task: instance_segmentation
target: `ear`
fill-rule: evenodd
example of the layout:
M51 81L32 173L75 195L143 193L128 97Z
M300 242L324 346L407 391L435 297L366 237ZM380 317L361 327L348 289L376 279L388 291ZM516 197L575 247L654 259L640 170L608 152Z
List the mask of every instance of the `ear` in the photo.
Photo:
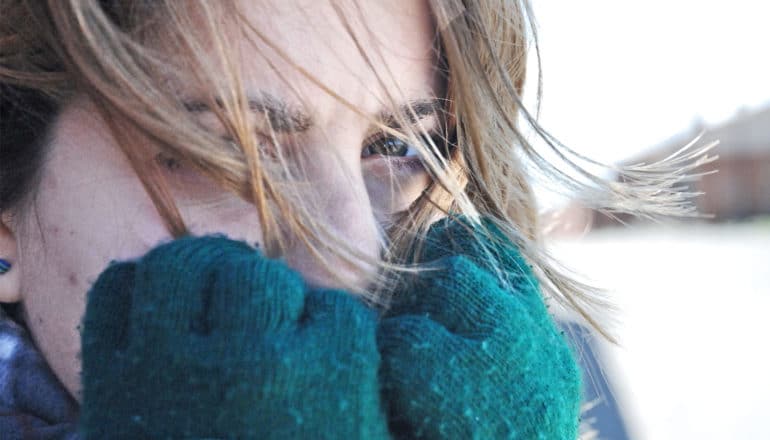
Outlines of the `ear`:
M14 234L7 225L4 218L0 216L0 258L10 263L11 267L8 271L0 275L0 302L14 303L21 301L20 286L20 269L17 256L17 242Z

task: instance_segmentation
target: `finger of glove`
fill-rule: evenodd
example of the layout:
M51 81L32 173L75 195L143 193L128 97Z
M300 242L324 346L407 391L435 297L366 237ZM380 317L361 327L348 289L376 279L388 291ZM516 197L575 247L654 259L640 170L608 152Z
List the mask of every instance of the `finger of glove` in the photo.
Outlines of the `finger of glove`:
M542 302L540 295L540 285L532 270L532 266L528 264L516 246L509 240L491 220L484 219L479 227L473 228L467 218L460 216L456 220L447 218L433 224L425 241L434 245L428 245L424 253L425 261L439 262L443 259L455 255L464 255L480 268L485 270L494 276L502 289L517 292L518 296L526 300L533 306L539 306Z
M448 256L469 252L471 247L475 241L476 227L465 216L458 216L453 218L449 217L444 218L432 224L425 238L425 245L420 259L424 262L436 260Z
M267 259L245 243L215 236L201 237L185 237L157 248L143 257L137 265L136 282L131 319L141 330L143 339L161 344L171 343L176 345L184 342L177 338L211 334L222 326L240 326L247 317L247 312L261 300L274 301L275 307L265 307L268 316L260 316L260 322L269 326L276 326L275 322L284 316L293 322L299 315L302 301L297 301L296 296L302 295L302 289L293 284L289 290L291 300L284 301L276 295L258 296L263 294L268 281L275 281L272 276L262 279L271 270L263 270L269 265Z
M435 353L441 351L454 344L447 342L458 337L439 323L424 316L407 314L383 319L377 327L377 342L378 348L383 357L383 363L390 362L389 359L396 357L400 359L434 357ZM400 368L401 364L393 366Z
M517 247L492 221L485 219L477 226L472 225L469 219L461 216L453 218L445 218L432 225L425 239L425 245L420 261L428 262L452 255L466 255L478 265L493 274L502 274L508 282L515 285L522 281L533 280L531 267L524 259Z
M308 292L299 330L290 341L292 356L283 355L281 362L298 362L290 374L297 374L292 386L297 389L304 389L302 399L316 399L326 402L325 409L347 414L351 416L338 424L343 433L350 428L350 423L365 423L373 429L382 424L378 375L380 364L380 356L376 342L377 314L351 294L340 290L315 289ZM281 363L282 367L290 364Z
M382 365L380 371L384 400L388 404L391 421L398 425L410 426L418 432L425 429L424 423L429 424L432 411L438 411L438 402L451 403L451 399L445 399L446 395L451 397L454 390L471 380L463 358L469 351L473 342L458 337L436 322L413 314L382 320L377 335L378 344L382 357Z
M375 337L377 325L377 316L374 310L368 307L352 294L343 291L327 289L315 289L307 293L305 305L301 320L304 331L318 333L321 329L333 338L329 343L343 349L353 348L369 355L377 355Z
M222 267L212 275L210 288L203 292L203 318L199 321L203 330L224 332L229 337L252 338L256 335L268 334L296 327L304 306L306 287L304 281L299 274L290 268L282 261L269 259L254 251L234 256L227 267Z
M91 402L100 399L108 399L112 391L110 385L116 382L111 379L120 376L121 355L127 346L132 328L129 318L132 301L132 289L135 273L135 263L117 263L110 266L102 273L87 294L87 303L81 331L81 345L83 402Z
M517 292L511 292L501 289L495 278L477 266L465 256L453 256L441 260L441 269L420 274L410 286L394 302L387 315L391 316L408 313L422 315L434 320L454 333L470 338L481 339L488 337L496 329L507 326L519 314L527 312L517 297Z
M132 288L134 281L136 267L133 262L112 264L100 275L87 294L86 312L83 318L81 334L83 351L90 350L103 354L124 349L127 342L130 323L129 316L132 303Z

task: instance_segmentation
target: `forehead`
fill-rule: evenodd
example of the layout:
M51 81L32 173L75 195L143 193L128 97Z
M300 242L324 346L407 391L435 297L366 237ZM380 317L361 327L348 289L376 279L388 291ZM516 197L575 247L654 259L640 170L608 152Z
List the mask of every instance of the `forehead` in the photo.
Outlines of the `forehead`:
M246 91L265 91L323 114L325 110L339 107L339 100L322 90L318 83L367 113L377 113L392 97L400 102L437 94L436 55L434 30L427 3L423 0L391 0L385 1L363 0L324 1L296 0L266 1L242 0L237 3L244 19L244 33L233 35Z

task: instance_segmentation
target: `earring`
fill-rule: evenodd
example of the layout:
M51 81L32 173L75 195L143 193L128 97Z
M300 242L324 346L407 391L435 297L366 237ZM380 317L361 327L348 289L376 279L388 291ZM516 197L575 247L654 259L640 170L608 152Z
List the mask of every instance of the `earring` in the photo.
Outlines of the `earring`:
M12 265L10 262L4 259L0 258L0 275L2 275L6 273L11 269Z

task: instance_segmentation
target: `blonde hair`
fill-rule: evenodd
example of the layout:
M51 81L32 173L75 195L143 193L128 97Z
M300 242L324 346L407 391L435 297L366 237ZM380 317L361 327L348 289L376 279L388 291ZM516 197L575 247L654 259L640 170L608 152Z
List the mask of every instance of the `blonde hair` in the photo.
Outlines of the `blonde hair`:
M507 234L534 267L546 294L577 312L606 337L611 338L595 317L607 304L595 288L576 280L543 248L536 203L525 164L530 164L558 186L578 197L587 206L609 213L623 212L649 218L695 215L687 195L674 185L689 177L686 172L712 159L703 155L708 149L679 154L660 163L620 169L591 162L619 173L618 181L607 181L581 167L576 160L589 160L561 144L538 124L522 103L529 49L539 50L529 2L522 0L491 0L487 1L433 0L429 2L437 32L439 62L447 77L446 118L450 125L446 134L454 146L444 162L437 146L421 140L416 130L381 128L418 146L433 180L418 199L387 227L389 239L385 261L368 261L314 220L313 208L292 189L299 176L281 157L266 157L250 127L236 58L221 29L239 29L291 62L260 30L249 26L229 1L191 3L168 0L127 2L88 0L0 0L0 81L65 100L77 93L85 93L99 108L173 235L183 235L187 229L156 163L146 161L141 145L134 140L136 132L168 153L185 160L223 187L254 204L259 214L268 255L280 255L291 238L302 241L320 260L329 251L353 265L376 265L391 274L409 269L409 250L418 247L432 221L444 213L490 218ZM167 84L157 79L167 66L161 50L147 42L157 42L160 34L166 50L171 47L199 84L209 84L208 99L234 142L225 141L198 124ZM583 178L578 179L551 164L523 136L522 122L541 136L552 150ZM375 288L359 293L374 303L387 303L389 276L383 276ZM291 63L326 93L343 100L299 65ZM337 7L338 16L345 24L346 14Z

